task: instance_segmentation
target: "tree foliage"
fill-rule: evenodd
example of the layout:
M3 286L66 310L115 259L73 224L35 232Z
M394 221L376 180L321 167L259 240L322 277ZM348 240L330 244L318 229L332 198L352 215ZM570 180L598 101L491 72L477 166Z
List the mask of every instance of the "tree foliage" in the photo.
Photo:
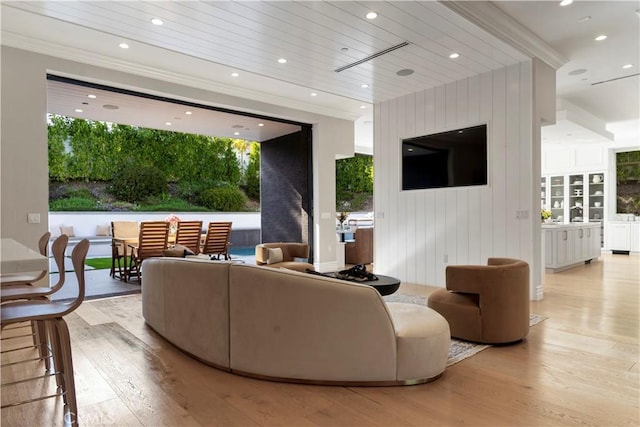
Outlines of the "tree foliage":
M223 138L144 128L79 119L72 119L52 114L49 126L49 174L52 181L86 180L95 181L109 181L123 168L155 167L162 171L168 182L192 181L205 182L224 181L236 187L241 181L241 168L234 149L234 139Z
M250 148L249 161L245 172L246 184L246 190L247 196L255 200L259 200L260 194L260 144L256 142L252 142Z
M356 154L354 157L342 159L336 161L336 210L340 211L345 210L362 210L365 199L373 195L373 158L370 156Z

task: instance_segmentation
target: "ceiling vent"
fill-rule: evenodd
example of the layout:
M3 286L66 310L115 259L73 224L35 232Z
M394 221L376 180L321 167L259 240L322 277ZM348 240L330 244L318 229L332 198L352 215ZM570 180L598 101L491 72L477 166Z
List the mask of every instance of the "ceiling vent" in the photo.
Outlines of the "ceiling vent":
M340 72L371 60L378 57L396 50L409 45L409 42L403 42L399 44L394 46L393 46L362 59L347 65L341 67L334 70L336 72Z
M596 82L592 83L592 85L597 85L611 82L628 78L640 75L640 73L636 73L630 75L614 78L607 80Z

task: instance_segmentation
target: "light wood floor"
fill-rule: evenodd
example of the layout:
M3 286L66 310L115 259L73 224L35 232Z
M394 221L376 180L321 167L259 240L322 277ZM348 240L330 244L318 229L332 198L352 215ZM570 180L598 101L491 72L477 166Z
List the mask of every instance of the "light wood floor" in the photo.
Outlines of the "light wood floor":
M424 426L428 425L549 426L577 425L612 426L639 426L639 326L640 256L603 255L599 261L564 272L545 276L544 301L532 303L531 311L549 318L533 327L526 341L516 345L490 348L447 369L438 381L420 386L364 388L294 385L250 379L219 371L197 362L165 342L147 327L142 320L139 295L86 302L68 318L72 336L80 425L143 426ZM2 426L62 426L62 402L50 400L2 410ZM2 389L2 403L29 392L39 394L44 385ZM400 292L429 294L432 288L403 284ZM2 368L2 382L10 381L17 373L16 368Z

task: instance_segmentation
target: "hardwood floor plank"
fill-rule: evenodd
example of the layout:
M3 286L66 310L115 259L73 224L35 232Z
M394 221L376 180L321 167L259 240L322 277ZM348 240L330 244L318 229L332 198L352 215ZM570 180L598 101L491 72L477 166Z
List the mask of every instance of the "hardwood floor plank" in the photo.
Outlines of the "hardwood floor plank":
M549 317L532 328L524 341L514 345L491 347L447 369L441 378L431 383L407 387L342 387L299 385L263 381L223 372L196 361L165 341L146 325L141 315L141 296L137 295L85 302L78 311L66 317L71 331L81 425L156 426L416 426L434 425L511 426L558 426L563 425L640 426L640 370L639 366L640 300L640 257L603 254L598 261L559 273L545 275L544 300L531 303L531 312ZM2 426L62 426L62 406L60 398L2 410ZM30 367L2 368L2 381L42 369L41 362ZM399 292L427 296L437 288L403 283ZM26 386L13 391L2 389L3 402L15 394L40 393L43 384ZM16 355L2 355L4 364Z

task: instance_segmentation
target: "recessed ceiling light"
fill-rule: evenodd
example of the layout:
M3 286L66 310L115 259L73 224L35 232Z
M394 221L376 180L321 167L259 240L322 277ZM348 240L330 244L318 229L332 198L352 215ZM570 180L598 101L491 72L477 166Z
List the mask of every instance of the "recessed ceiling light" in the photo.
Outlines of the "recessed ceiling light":
M240 132L234 132L235 137L236 136L240 135Z
M163 25L163 21L161 19L157 18L152 18L151 20L152 24L159 26Z
M129 47L129 45L127 43L121 42L118 46L123 49L128 49Z
M577 18L577 22L586 22L592 19L592 17L588 15L583 17L582 17L578 19Z
M278 58L278 62L282 64L286 63L288 61L284 58L280 58L279 60Z
M449 58L454 59L458 58L460 55L457 53L453 53L449 55Z
M375 12L371 11L366 14L366 18L370 20L377 18L378 14Z
M187 115L192 115L192 112L190 111L185 111L184 114Z
M120 108L116 105L108 104L106 104L102 106L104 109L113 110L117 110Z
M92 94L87 95L87 97L91 99L96 99L96 95Z
M258 125L259 127L263 127L264 125L264 123L259 123Z
M84 112L82 111L84 110L77 108L79 109L75 109L75 112L80 113Z
M606 35L600 35L595 38L595 41L602 41L608 38L607 37Z
M311 95L310 96L314 97L317 96L317 93L313 92L309 94Z
M361 105L360 107L361 109L365 109L368 107L364 105Z
M239 75L239 73L235 72L231 73L231 76L234 77L238 77Z
M573 3L573 0L562 0L559 5L562 6L567 6Z
M349 48L345 47L343 47L340 49L342 52L346 52L349 51Z
M624 69L628 69L633 67L633 65L631 64L626 64L621 67Z
M408 76L414 73L414 70L410 69L402 69L398 71L395 73L399 76Z
M167 126L171 126L173 124L170 122L165 122L166 127Z
M367 88L370 86L367 84L363 84L362 83L361 88Z
M408 148L407 150L408 152L412 152L413 150L413 148Z

